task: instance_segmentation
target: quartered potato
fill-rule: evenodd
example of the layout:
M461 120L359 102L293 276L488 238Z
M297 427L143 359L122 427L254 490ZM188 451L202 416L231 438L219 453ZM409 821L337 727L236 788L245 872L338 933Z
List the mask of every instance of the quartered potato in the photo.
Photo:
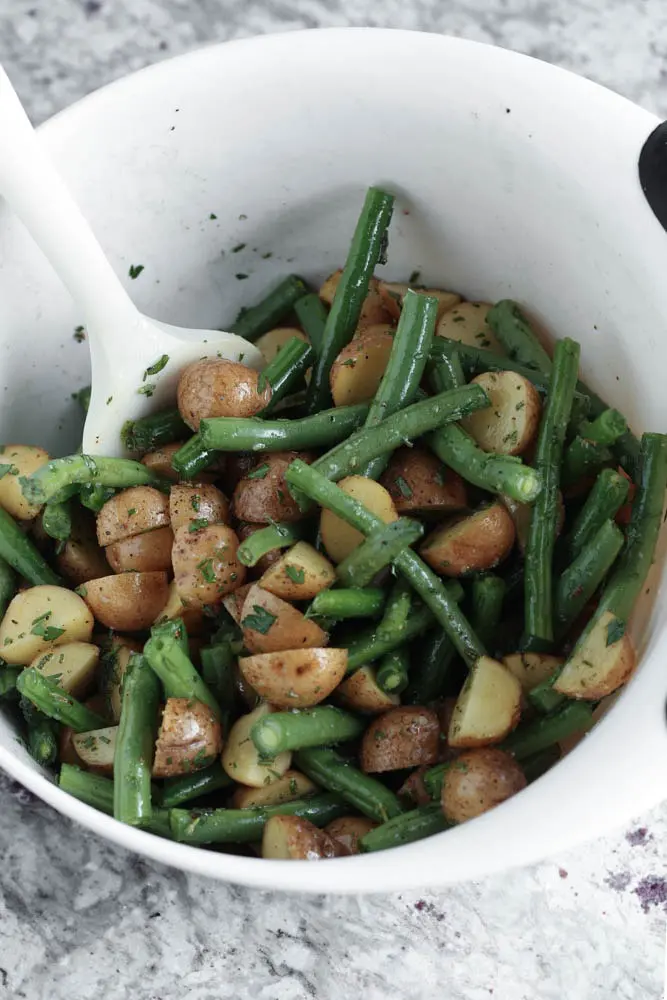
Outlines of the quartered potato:
M366 817L356 816L344 816L330 822L323 830L331 838L336 846L338 855L348 856L361 853L359 843L362 837L376 827L378 824Z
M220 723L209 707L198 700L185 698L167 698L156 744L152 773L155 778L165 778L193 772L209 766L222 751L222 731Z
M491 569L509 555L515 541L515 527L509 514L501 501L496 501L467 516L452 519L434 530L421 545L420 554L435 572L445 576L456 577L467 573Z
M500 498L515 524L517 546L523 555L527 546L532 514L532 505L521 503L503 494ZM558 508L557 513L556 536L560 535L565 519L565 509L562 494L558 490Z
M108 774L113 774L115 748L118 731L118 726L111 726L96 730L80 733L73 733L71 740L74 751L86 767Z
M106 547L105 553L110 566L115 573L164 571L171 572L172 566L171 556L174 537L171 527L161 527L111 544Z
M485 747L461 753L451 764L445 773L442 786L441 801L444 815L450 822L459 823L472 819L495 807L526 787L526 779L520 767L511 755L497 748Z
M172 462L174 456L180 449L185 442L182 441L164 445L154 451L146 453L141 460L142 464L146 465L151 471L165 479L177 482L180 476L173 467Z
M265 702L259 705L251 712L240 717L233 725L228 735L222 754L222 766L229 777L240 784L257 788L262 788L280 779L290 767L292 756L291 752L280 753L269 761L260 760L259 753L250 736L253 726L262 718L274 710L272 706Z
M105 547L113 543L162 527L169 526L169 498L152 486L137 486L121 491L104 504L97 516L97 536L99 545Z
M225 609L237 625L239 625L242 617L243 606L248 592L254 584L249 583L243 585L236 590L224 597L222 602Z
M623 622L610 611L605 611L587 628L573 650L554 686L554 690L567 697L595 701L612 693L629 679L636 666L636 652Z
M415 288L408 283L400 282L390 282L380 281L379 286L380 293L387 300L396 302L401 308L407 291L411 289L418 294L436 298L438 302L437 320L461 302L461 296L456 293L437 289Z
M92 613L79 595L65 588L51 585L40 585L18 593L9 604L0 626L0 654L7 663L22 665L30 663L37 657L50 651L55 647L78 641L88 643L91 639L94 622Z
M505 354L506 352L491 330L486 321L487 314L491 307L490 303L478 302L462 302L443 314L439 321L436 330L436 335L459 341L470 346L488 349L496 353Z
M20 477L30 475L49 461L49 455L44 449L32 446L10 444L0 448L0 507L4 508L10 515L20 520L29 520L37 516L41 509L41 505L31 504L24 498L19 481Z
M360 332L372 325L395 322L400 314L399 304L389 296L381 291L379 280L373 277L370 281L368 294L362 306L356 331ZM338 269L325 280L318 293L321 300L330 308L333 303L334 297L343 269Z
M242 608L240 624L243 631L244 646L250 653L269 653L282 650L297 650L301 648L326 646L328 642L328 635L315 621L307 618L301 611L257 585L253 585L248 591Z
M389 492L398 514L423 514L452 513L463 510L467 504L467 491L463 479L456 473L444 465L436 456L424 449L416 447L405 447L395 451L386 470L378 481Z
M259 581L261 587L286 601L303 600L310 600L335 582L336 576L334 568L329 560L311 545L305 542L297 542L294 546L280 555L263 574Z
M101 690L105 703L105 713L113 722L118 723L120 719L122 695L122 682L131 657L135 653L141 653L143 645L129 636L114 635L102 655L101 661L102 665Z
M393 334L387 330L377 331L369 330L354 338L343 349L332 364L329 378L331 392L335 406L345 406L370 401L375 395L385 372L393 344Z
M229 502L226 496L214 485L206 483L183 483L172 486L169 497L169 507L171 526L174 531L181 527L193 525L192 530L212 524L219 523L228 523L229 517Z
M109 575L111 570L104 551L97 542L94 517L91 512L81 508L73 518L72 532L60 551L56 555L56 562L58 570L74 588L93 579Z
M412 771L397 791L398 798L416 806L427 805L432 802L432 798L424 783L423 778L428 769L424 765L416 770Z
M179 618L182 620L189 636L197 635L200 631L203 623L203 614L200 608L187 605L178 593L175 580L172 580L169 586L168 595L166 603L159 613L153 624L159 624Z
M217 417L253 417L263 410L271 398L271 387L265 379L260 380L260 373L244 364L220 358L204 358L187 366L179 378L177 398L179 411L184 421L194 430L198 430L201 419Z
M536 652L520 652L503 657L502 664L516 677L525 693L529 692L536 686L547 680L564 662L562 657Z
M304 332L299 328L295 327L279 327L269 331L261 336L255 341L255 345L262 355L267 365L273 361L287 343L294 338L297 338L305 343L309 343L308 338Z
M363 772L375 773L433 764L437 762L440 737L440 729L438 717L434 711L421 707L406 706L393 708L373 721L363 736L360 753L360 761Z
M270 784L259 788L238 786L232 795L230 804L233 808L244 809L265 807L304 798L317 792L317 786L307 777L300 772L290 769L285 772L280 778Z
M121 632L146 630L155 620L166 604L169 594L168 578L165 572L121 573L120 574L89 581L80 591L96 620L107 627Z
M57 647L49 652L37 656L30 664L43 674L56 680L59 687L78 699L83 698L93 685L101 651L96 645L86 642L71 642Z
M292 522L303 519L304 515L290 494L285 478L285 471L292 461L298 458L307 463L313 461L313 455L305 452L275 452L263 456L246 476L237 483L233 496L233 508L236 518L242 521L265 525L273 521Z
M352 475L341 480L337 485L347 494L358 500L383 521L388 524L398 519L398 515L390 495L385 488L375 481L362 476ZM363 540L364 535L347 524L329 510L323 508L320 519L320 533L323 544L328 554L335 563L342 562Z
M346 708L360 713L376 715L383 713L400 704L400 699L398 695L385 693L377 684L375 675L377 670L372 664L361 667L339 685L335 692L336 700Z
M472 668L457 699L452 715L448 733L448 745L457 748L478 747L501 742L519 722L522 688L516 677L501 663L487 656L481 656Z
M177 591L184 603L195 608L201 608L219 603L225 595L237 589L244 583L246 571L244 566L237 560L238 538L231 527L221 524L212 524L193 531L185 526L176 529L172 554L172 561Z
M472 413L461 421L461 425L473 438L481 449L487 452L510 455L521 455L532 445L538 430L541 411L541 404L538 392L529 380L511 371L484 372L471 380L471 384L477 384L485 391L490 401L490 406Z
M282 815L284 816L272 816L265 825L262 840L262 858L288 860L304 860L313 861L337 856L336 845L328 835L309 821L296 816Z
M244 678L258 694L280 708L301 708L318 704L330 695L345 675L348 656L346 649L332 648L302 648L255 655L239 658L239 667Z

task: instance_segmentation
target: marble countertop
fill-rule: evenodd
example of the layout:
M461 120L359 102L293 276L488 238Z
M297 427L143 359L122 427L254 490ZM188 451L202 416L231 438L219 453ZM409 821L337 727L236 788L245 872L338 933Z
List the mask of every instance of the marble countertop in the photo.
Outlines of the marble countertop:
M667 892L667 805L634 820L616 834L530 868L440 892L357 898L284 896L225 886L157 866L108 845L65 820L14 783L0 776L0 1000L310 1000L335 1000L358 994L366 1000L423 1000L438 995L453 1000L650 1000L662 998ZM204 43L268 31L349 24L419 28L493 42L523 51L586 74L667 117L667 9L661 0L411 0L280 0L2 0L0 7L0 56L35 120L40 120L99 86L131 70Z

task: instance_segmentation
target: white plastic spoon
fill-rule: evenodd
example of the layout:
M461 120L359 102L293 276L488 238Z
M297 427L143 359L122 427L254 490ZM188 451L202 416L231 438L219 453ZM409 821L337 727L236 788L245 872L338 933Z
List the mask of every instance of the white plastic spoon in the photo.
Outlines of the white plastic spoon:
M114 457L125 455L120 433L124 422L175 404L177 377L187 364L204 356L218 356L260 368L263 360L257 348L237 335L218 331L178 328L147 317L135 307L36 134L4 70L0 66L0 193L19 217L77 303L87 330L91 356L92 392L83 438L83 452ZM153 375L145 373L152 368L161 368Z

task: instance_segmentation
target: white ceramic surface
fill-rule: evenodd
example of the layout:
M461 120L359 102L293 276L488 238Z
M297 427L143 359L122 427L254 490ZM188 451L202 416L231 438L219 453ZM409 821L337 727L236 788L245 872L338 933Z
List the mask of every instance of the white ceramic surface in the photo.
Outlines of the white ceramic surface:
M451 39L399 32L333 31L276 36L210 49L152 68L98 93L49 122L41 132L118 271L139 263L146 267L131 289L140 308L165 320L204 327L228 324L241 303L255 300L272 280L292 268L315 280L341 262L366 185L386 185L399 195L386 273L397 278L419 267L426 281L493 299L508 294L529 305L557 336L572 334L583 343L583 371L593 386L626 411L636 428L664 430L667 419L660 360L667 350L660 337L666 318L661 294L667 258L667 237L644 202L636 177L638 151L657 119L628 102L584 80L508 52ZM189 870L247 884L308 891L360 892L456 881L530 861L600 833L660 800L666 794L664 713L665 595L654 572L650 592L634 622L644 658L637 675L607 717L565 761L521 795L469 825L388 854L331 861L323 864L267 862L196 850L128 829L64 795L35 769L6 725L0 731L0 765L54 806L115 842ZM57 453L75 445L78 421L68 395L87 379L85 350L71 335L79 320L67 297L19 225L3 210L0 216L0 351L3 438L44 443Z

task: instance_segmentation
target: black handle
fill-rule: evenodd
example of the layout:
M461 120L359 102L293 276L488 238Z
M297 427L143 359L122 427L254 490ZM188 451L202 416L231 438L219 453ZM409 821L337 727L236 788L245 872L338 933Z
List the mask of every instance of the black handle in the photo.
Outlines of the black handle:
M667 122L663 122L650 134L643 146L639 158L639 179L644 194L654 214L663 227L667 232Z

